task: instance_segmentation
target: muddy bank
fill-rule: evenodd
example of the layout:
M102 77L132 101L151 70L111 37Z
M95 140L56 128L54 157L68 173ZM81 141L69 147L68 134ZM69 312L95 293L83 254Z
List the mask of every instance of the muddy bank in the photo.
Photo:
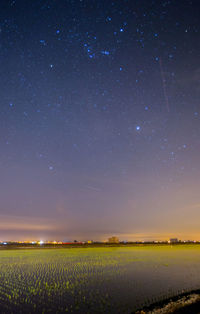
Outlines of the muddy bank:
M195 314L200 313L200 290L196 291L198 290L187 293L184 293L178 296L153 304L152 305L148 307L144 307L144 308L135 312L135 314L166 314L170 313L177 314Z

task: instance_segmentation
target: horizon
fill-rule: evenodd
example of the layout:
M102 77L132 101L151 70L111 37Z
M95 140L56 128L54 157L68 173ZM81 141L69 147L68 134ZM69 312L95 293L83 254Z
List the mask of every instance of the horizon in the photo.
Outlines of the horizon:
M170 239L177 239L182 242L186 241L191 241L200 242L200 235L194 235L193 237L189 236L181 236L183 235L176 233L168 234L164 236L158 236L160 235L154 233L153 235L144 235L139 234L131 235L108 234L103 237L99 238L90 237L78 237L75 233L73 238L73 236L63 237L64 238L49 237L26 237L28 238L22 237L17 238L5 237L1 237L0 239L0 243L7 242L37 242L39 243L40 241L45 242L61 242L66 243L68 242L73 243L74 241L81 242L88 242L86 241L99 242L104 243L108 241L109 238L114 236L118 238L120 242L169 242Z

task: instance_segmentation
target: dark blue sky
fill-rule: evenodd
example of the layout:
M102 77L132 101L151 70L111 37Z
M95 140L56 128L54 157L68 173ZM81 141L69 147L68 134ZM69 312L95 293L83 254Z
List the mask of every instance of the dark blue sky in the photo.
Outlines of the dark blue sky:
M199 1L185 0L164 1L140 0L131 1L87 0L77 1L1 0L0 8L0 166L0 240L25 238L64 239L105 239L113 233L123 239L138 239L167 238L173 235L185 238L200 238L199 212L200 206L200 165L199 161L200 147L200 72Z

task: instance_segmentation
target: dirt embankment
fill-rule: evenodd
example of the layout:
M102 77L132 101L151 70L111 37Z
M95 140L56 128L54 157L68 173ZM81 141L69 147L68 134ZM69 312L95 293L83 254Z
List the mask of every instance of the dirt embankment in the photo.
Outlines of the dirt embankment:
M200 314L200 291L197 292L194 292L190 293L164 301L159 304L159 303L150 306L149 308L145 308L134 313L137 314L170 314L168 313L177 314Z

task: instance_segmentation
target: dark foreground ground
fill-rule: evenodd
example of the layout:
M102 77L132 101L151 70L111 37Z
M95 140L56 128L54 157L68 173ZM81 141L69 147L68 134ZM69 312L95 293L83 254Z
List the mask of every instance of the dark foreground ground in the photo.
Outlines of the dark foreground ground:
M140 310L135 312L135 314L166 314L170 313L177 314L200 314L200 290L196 290L188 293L184 293L178 296L151 305Z

